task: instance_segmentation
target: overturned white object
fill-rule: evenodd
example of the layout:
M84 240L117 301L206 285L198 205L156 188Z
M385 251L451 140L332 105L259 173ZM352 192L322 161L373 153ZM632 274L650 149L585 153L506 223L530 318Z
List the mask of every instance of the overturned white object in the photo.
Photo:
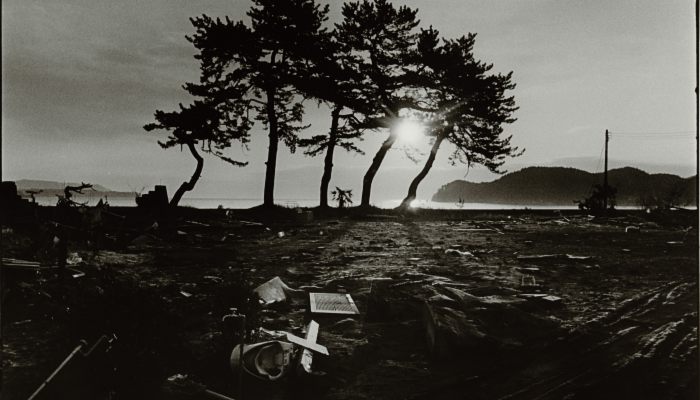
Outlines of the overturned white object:
M232 370L235 371L241 368L247 373L259 379L273 381L278 380L289 372L294 346L293 344L280 341L268 341L249 345L243 345L242 361L240 345L235 346L231 354L230 363Z

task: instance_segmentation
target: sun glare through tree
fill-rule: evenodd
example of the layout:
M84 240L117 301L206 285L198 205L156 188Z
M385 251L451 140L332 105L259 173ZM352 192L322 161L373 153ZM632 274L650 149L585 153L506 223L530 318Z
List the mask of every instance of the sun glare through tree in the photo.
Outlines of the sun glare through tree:
M399 144L415 146L420 143L421 139L426 137L427 128L421 115L405 108L399 111L399 116L396 120L393 129L395 130Z
M396 128L398 136L398 140L404 144L414 145L419 143L420 139L425 137L425 126L421 123L419 121L408 118L404 118L398 122Z

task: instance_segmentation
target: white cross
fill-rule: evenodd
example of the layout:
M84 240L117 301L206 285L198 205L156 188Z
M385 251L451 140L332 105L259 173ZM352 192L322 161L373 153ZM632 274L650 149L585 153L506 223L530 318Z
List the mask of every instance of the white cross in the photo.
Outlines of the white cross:
M315 321L311 320L307 328L306 338L304 339L287 332L287 340L304 348L301 356L300 363L303 368L307 373L311 373L311 365L313 358L313 351L326 355L329 355L328 351L326 347L318 344L316 342L319 330L319 324Z

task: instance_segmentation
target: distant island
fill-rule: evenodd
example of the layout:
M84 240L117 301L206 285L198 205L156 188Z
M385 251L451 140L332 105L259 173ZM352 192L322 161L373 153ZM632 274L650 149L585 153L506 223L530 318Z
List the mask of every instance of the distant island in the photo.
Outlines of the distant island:
M63 191L66 186L79 186L81 183L71 182L61 182L42 180L21 179L14 182L16 183L18 194L25 198L28 197L27 191L42 192L36 195L38 197L52 197L56 195L63 196ZM84 197L131 198L135 198L138 193L130 192L115 191L98 184L93 184L93 190L88 189L84 191L83 195L77 194L75 198L80 199Z
M491 182L475 183L462 180L456 180L442 186L432 197L433 202L510 204L519 205L571 205L577 200L582 200L590 195L593 185L603 183L603 173L590 173L579 169L563 167L529 167L505 175ZM670 174L649 174L633 167L626 167L608 171L609 185L617 189L616 204L622 206L630 206L653 205L658 202L670 201L679 206L696 204L696 176L685 178Z

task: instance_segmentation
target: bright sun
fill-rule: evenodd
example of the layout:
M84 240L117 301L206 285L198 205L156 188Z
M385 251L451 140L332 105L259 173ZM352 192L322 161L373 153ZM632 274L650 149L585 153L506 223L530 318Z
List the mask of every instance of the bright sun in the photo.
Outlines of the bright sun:
M425 134L425 127L417 121L403 118L395 127L399 140L407 144L416 144Z

